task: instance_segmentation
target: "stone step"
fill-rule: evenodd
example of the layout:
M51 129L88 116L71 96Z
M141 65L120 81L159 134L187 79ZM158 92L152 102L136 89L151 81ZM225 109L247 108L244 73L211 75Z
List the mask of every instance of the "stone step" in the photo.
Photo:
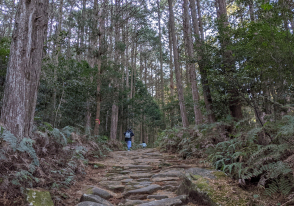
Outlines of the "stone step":
M106 200L107 200L113 197L114 195L115 197L115 194L109 191L105 190L101 188L96 187L92 187L92 188L87 189L86 193L88 194L97 195Z
M140 204L137 206L174 206L181 205L187 200L187 196L183 195L180 196L172 198L168 198L160 200L153 201L146 203Z
M147 198L150 199L154 199L159 200L168 198L168 196L166 195L148 195Z
M129 191L124 194L125 197L126 195L126 197L131 195L140 194L152 194L158 190L162 189L161 188L161 186L156 184L151 184L153 185L150 185L146 187L138 189L132 190Z
M137 179L146 178L150 178L154 175L153 174L147 173L132 173L128 175L131 177L129 178Z
M86 202L81 202L75 206L104 206L104 204L96 203L97 202L84 201Z
M105 206L113 206L113 204L112 204L106 200L97 195L87 194L83 194L81 198L80 202L94 202L99 203Z

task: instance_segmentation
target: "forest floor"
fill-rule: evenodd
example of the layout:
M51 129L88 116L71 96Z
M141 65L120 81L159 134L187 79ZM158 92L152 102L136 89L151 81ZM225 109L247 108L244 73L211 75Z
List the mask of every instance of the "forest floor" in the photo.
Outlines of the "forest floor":
M68 189L63 191L66 198L58 205L96 206L92 202L98 202L104 205L119 205L126 206L131 205L150 206L195 205L211 205L202 201L200 197L194 198L179 194L179 189L183 183L183 178L186 173L192 171L194 176L201 175L205 177L205 181L211 181L215 187L213 192L222 198L218 201L224 205L255 205L253 201L248 198L254 194L243 190L239 187L238 182L226 177L226 178L218 181L211 176L211 169L207 168L201 159L194 159L184 160L178 157L174 154L161 153L155 149L141 149L133 151L117 151L109 153L107 158L99 160L91 160L86 170L86 176L78 181ZM276 202L261 200L262 205L276 205ZM107 194L104 199L100 199L102 191L102 196ZM225 190L229 184L229 191Z

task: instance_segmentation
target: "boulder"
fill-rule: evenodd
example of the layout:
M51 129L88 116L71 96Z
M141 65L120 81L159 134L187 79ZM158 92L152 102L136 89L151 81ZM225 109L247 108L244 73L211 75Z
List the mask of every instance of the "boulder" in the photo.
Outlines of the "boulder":
M87 194L83 194L83 196L81 198L80 202L86 202L86 201L99 203L103 205L104 206L114 206L111 203L97 195Z
M192 199L196 204L203 205L217 206L218 205L247 205L248 201L248 196L246 191L242 191L240 188L227 184L228 179L225 173L218 171L208 170L201 168L193 168L185 171L192 172L190 173L186 173L183 181L177 190L177 195L184 194L188 194L190 199Z
M44 190L40 188L33 188L31 189L27 189L26 192L26 201L27 201L29 205L34 206L54 206L54 204L50 194L49 191Z

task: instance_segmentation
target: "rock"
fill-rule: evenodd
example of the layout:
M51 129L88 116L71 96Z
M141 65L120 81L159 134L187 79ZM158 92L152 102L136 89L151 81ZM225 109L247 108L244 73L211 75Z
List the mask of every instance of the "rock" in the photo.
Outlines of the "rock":
M54 204L53 202L50 194L49 191L44 190L40 188L34 188L30 189L27 189L26 194L26 201L30 204L28 205L35 206L54 206Z
M216 171L214 170L210 170L202 168L188 168L190 169L186 169L185 172L186 173L188 173L192 175L197 175L201 176L205 178L214 179L216 178L214 174L212 174Z
M168 196L164 195L148 195L147 198L150 199L154 199L159 200L168 198Z
M83 202L81 202L75 206L104 206L104 205L99 203L87 201Z
M125 186L123 185L109 185L107 186L109 190L116 192L122 192L124 190Z
M150 179L154 182L158 182L169 181L179 180L181 178L177 177L157 177Z
M128 199L133 200L143 200L147 199L148 194L144 194L140 195L132 195L128 197Z
M123 183L128 183L133 181L133 179L125 179L120 181Z
M122 205L127 206L132 206L145 203L149 201L137 200L131 200L127 199L125 203Z
M134 194L151 194L156 191L162 188L161 187L161 186L154 184L153 183L152 185L142 188L134 190L131 190L125 193L124 196L128 196Z
M114 206L111 203L97 195L88 194L84 194L81 198L80 202L84 202L87 201L99 203L103 205L104 206Z
M150 178L153 174L147 173L134 173L130 174L130 177L134 179L146 178Z
M203 205L217 206L218 205L234 205L247 205L248 201L248 196L249 198L248 192L244 191L237 187L232 188L232 185L227 184L227 177L223 172L207 170L200 168L199 170L198 168L193 170L188 170L194 172L191 174L186 172L184 180L179 187L176 194L188 194L190 199L192 199L196 204ZM196 171L204 176L198 175L194 175Z
M137 179L135 180L139 182L142 181L150 181L150 178L139 178L141 179Z
M101 181L100 184L101 185L114 192L119 192L123 191L125 186L120 183L122 182L116 181Z
M178 188L178 186L168 185L166 185L162 187L162 190L165 190L173 192L177 190Z
M131 169L147 169L145 170L149 169L152 169L152 166L148 165L126 165L126 168Z
M118 181L122 180L127 179L130 177L127 175L121 175L112 177L108 178L111 179L113 181Z
M160 200L153 201L146 203L141 204L138 206L173 206L182 205L183 202L186 201L187 196L181 195L183 196L180 196L172 198L168 198Z
M184 174L183 170L170 170L172 171L167 171L161 172L157 174L155 174L151 177L154 178L159 178L174 177L182 177Z
M92 187L94 188L89 188L86 193L89 194L97 195L104 199L108 200L109 199L113 197L115 195L111 193L110 192L103 189L96 187Z

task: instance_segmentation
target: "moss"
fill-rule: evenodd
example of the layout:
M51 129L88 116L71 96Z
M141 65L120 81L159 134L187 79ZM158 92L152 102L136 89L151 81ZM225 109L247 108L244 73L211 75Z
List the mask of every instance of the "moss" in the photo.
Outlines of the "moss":
M29 205L36 206L54 206L54 204L51 198L49 191L42 190L38 189L27 189L26 198L26 199L29 204Z
M212 173L215 175L217 179L226 178L227 176L224 172L220 171L216 171Z
M247 194L243 193L240 197L241 192L243 191L238 191L237 193L233 193L232 190L232 186L227 184L226 177L225 173L218 171L216 171L213 173L216 177L216 179L211 179L203 177L199 175L186 175L186 176L192 184L188 186L190 191L192 190L198 193L200 197L206 199L206 202L209 202L209 205L230 205L243 206L247 205L248 201Z

